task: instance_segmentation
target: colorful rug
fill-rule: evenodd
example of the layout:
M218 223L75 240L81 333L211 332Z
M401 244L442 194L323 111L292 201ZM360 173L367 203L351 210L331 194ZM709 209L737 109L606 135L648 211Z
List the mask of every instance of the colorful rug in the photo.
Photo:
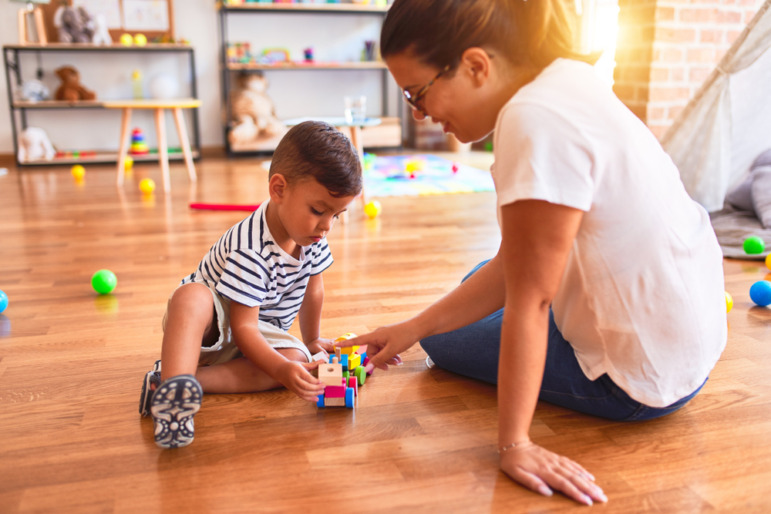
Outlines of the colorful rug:
M367 197L396 196L408 196L493 191L494 187L490 172L447 160L437 156L425 154L400 156L377 156L365 154L364 185Z

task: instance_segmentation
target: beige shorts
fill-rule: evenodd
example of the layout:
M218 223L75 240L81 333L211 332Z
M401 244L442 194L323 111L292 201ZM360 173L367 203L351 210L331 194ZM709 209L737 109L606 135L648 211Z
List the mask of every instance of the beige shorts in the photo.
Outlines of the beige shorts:
M233 340L230 325L230 300L221 296L215 289L208 287L212 294L215 312L215 319L219 332L219 338L210 346L201 346L201 353L199 359L199 366L221 364L242 356L242 354ZM259 331L273 349L297 349L305 355L308 362L312 360L310 352L302 341L285 331L265 321L259 320ZM172 293L167 304L167 309L162 321L162 326L165 332L168 310L168 306L174 293Z

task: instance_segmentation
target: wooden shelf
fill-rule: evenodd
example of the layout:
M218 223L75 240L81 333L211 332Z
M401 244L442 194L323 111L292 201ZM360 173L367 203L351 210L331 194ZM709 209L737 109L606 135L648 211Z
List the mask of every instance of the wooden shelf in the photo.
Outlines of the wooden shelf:
M246 3L238 5L230 5L219 1L218 8L225 11L248 11L275 12L289 12L330 13L366 14L369 13L384 13L388 11L389 6L378 6L370 4L339 3L315 4L281 3Z
M227 69L232 70L318 70L369 70L378 69L382 70L386 69L385 63L381 61L358 61L356 62L315 62L311 63L299 62L285 62L268 64L240 63L227 63Z
M3 45L3 49L18 50L73 51L107 51L146 52L177 51L182 51L193 50L190 45L178 43L149 43L143 46L134 45L128 46L119 44L103 45L96 45L89 43L47 43L49 44Z
M83 108L104 108L103 102L99 101L76 101L78 102L49 100L43 101L29 101L23 100L21 101L14 101L11 107L18 109L60 109Z
M117 163L118 159L117 151L80 151L78 156L63 156L55 157L51 160L40 159L23 161L21 164L28 166L39 166L60 165L81 164L85 165L90 164ZM159 160L158 152L141 155L128 155L135 163L156 162ZM169 151L168 157L170 161L184 161L184 156L180 149L180 151ZM192 154L194 159L198 159L201 156L199 151L193 149Z

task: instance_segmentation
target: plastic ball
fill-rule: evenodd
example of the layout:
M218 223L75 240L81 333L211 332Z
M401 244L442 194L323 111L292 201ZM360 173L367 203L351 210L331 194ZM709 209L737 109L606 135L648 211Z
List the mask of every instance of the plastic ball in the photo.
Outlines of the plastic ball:
M126 156L124 163L124 169L125 171L129 171L133 168L134 160L130 156Z
M380 213L382 209L380 202L376 200L372 200L365 205L364 210L365 215L369 218L372 219L376 218Z
M71 175L77 180L82 180L84 177L86 169L82 166L83 165L77 164L71 167Z
M152 194L155 189L155 182L149 178L144 178L139 183L139 188L142 193L147 194Z
M764 252L765 248L765 243L760 237L756 236L750 236L744 240L743 245L744 252L750 255L754 255L759 254Z
M145 46L147 43L147 38L144 34L140 33L138 33L133 37L133 41L135 45L140 46Z
M771 270L771 253L766 257L765 262L765 263L768 269Z
M4 312L7 307L9 302L7 294L1 290L0 291L0 313Z
M109 270L103 269L94 273L91 280L91 285L96 292L103 295L111 293L115 288L117 284L117 279L114 273Z
M134 38L130 35L132 34L125 33L120 36L120 43L124 46L132 46L134 42Z
M734 302L732 296L726 290L725 295L726 307L726 311L727 313L731 311L733 307Z
M750 289L750 297L755 304L765 307L771 303L771 282L764 280L754 282Z

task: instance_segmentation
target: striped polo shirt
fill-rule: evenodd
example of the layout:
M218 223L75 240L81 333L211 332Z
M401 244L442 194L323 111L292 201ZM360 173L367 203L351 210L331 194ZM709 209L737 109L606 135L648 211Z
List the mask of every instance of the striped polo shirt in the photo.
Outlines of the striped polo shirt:
M320 274L334 262L325 237L319 242L301 248L299 260L292 257L273 241L265 217L268 201L265 201L255 212L229 229L211 248L201 261L197 270L182 280L181 284L196 282L212 287L223 297L249 307L260 306L259 318L285 330L290 328L301 306L310 276Z

